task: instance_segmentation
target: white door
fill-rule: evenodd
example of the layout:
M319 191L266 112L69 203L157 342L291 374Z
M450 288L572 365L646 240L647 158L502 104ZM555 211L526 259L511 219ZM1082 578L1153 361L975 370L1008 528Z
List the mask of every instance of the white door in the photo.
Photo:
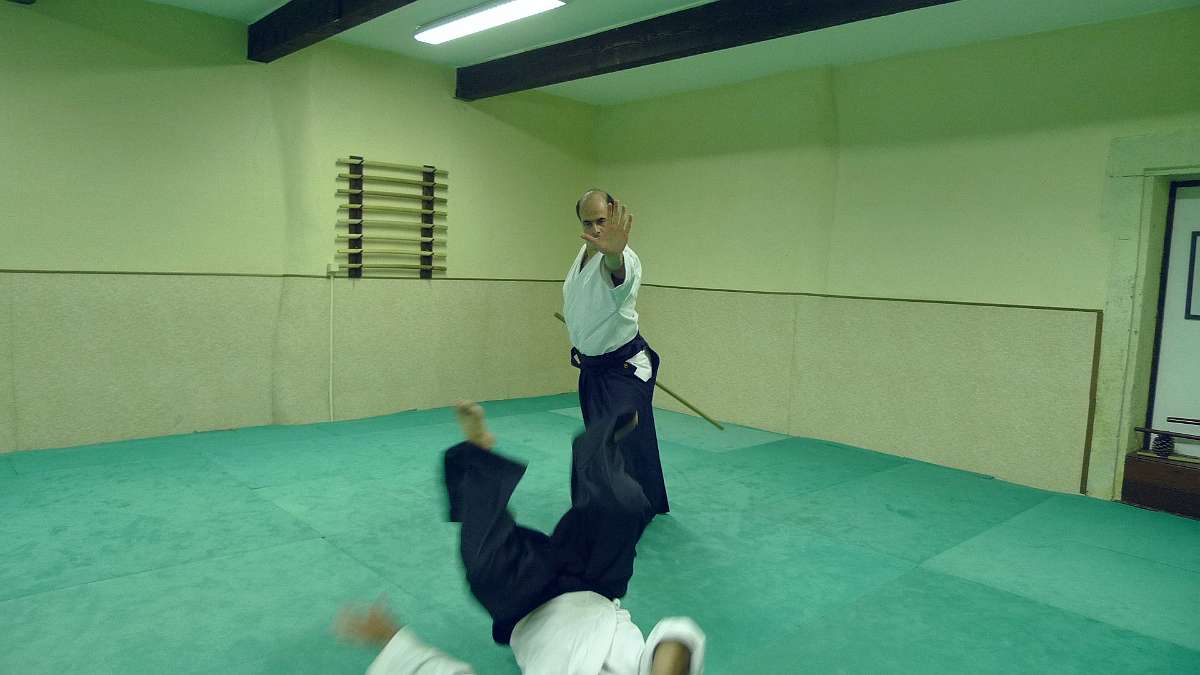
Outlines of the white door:
M1200 186L1177 187L1175 193L1164 305L1161 318L1162 326L1151 424L1154 428L1200 436L1200 426L1168 423L1167 417L1200 418ZM1175 452L1200 457L1200 443L1177 440Z

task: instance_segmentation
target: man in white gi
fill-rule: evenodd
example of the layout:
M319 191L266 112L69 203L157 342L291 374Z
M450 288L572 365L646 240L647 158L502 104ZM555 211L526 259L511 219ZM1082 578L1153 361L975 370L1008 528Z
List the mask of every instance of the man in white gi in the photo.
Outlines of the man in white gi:
M637 410L640 423L623 444L627 471L640 485L651 506L651 515L669 512L669 507L654 423L652 400L660 359L639 333L636 301L642 278L641 261L628 244L634 217L626 207L603 190L588 190L576 203L576 213L582 227L582 245L566 275L563 288L565 322L572 345L571 363L580 370L578 385L580 405L586 427L623 409Z
M646 641L620 602L632 573L635 546L645 526L649 505L636 482L624 472L619 445L639 423L632 410L598 422L574 441L571 485L572 505L550 536L515 524L506 505L526 467L491 451L496 440L485 428L481 407L465 402L457 409L467 440L446 451L445 479L452 521L461 522L460 548L471 591L493 618L493 638L499 643L509 643L523 675L700 675L703 671L705 634L688 618L667 618L658 623ZM474 675L472 667L421 642L412 631L397 624L381 606L366 612L344 612L337 625L340 635L356 640L384 646L368 671L368 675Z

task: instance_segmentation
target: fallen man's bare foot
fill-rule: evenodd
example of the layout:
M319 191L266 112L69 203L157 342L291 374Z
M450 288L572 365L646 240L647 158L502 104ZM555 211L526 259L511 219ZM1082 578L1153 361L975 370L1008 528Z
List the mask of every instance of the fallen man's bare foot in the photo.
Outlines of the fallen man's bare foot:
M482 407L475 402L463 400L456 404L456 415L465 436L468 441L486 450L491 450L496 444L495 436L487 430Z

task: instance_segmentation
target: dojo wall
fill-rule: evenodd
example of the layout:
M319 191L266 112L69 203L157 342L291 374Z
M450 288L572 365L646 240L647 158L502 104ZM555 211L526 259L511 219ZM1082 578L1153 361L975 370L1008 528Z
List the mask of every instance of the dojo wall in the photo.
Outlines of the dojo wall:
M1200 84L1187 74L1200 70L1200 9L1191 9L854 65L800 71L729 86L599 109L596 140L601 181L635 208L638 252L647 260L651 282L678 286L1072 307L1103 308L1112 235L1099 222L1109 144L1114 138L1200 125Z
M1098 219L1106 153L1112 137L1200 124L1200 90L1178 74L1196 71L1200 11L1189 10L852 66L804 70L728 87L599 109L531 92L468 105L452 100L453 72L330 41L266 66L244 61L244 28L231 22L143 2L62 0L25 7L0 2L1 148L21 161L0 163L0 271L0 285L0 451L212 428L327 419L331 376L339 419L444 404L458 395L490 398L569 391L574 373L560 358L566 339L547 318L560 299L554 281L577 241L566 196L599 183L633 204L637 215L635 241L652 284L792 293L781 296L647 287L643 299L647 333L668 359L663 379L720 419L848 442L1062 490L1077 484L1095 331L1092 311L1104 306L1110 238ZM390 159L434 162L452 170L450 276L518 281L336 281L332 344L326 263L332 260L336 157L358 152ZM1064 307L1048 310L808 297L797 293ZM1058 423L1053 435L1030 432L1030 419Z
M1096 312L1105 308L1114 238L1101 218L1110 143L1117 138L1200 126L1200 83L1188 74L1200 69L1200 9L1190 9L848 66L813 69L712 89L599 109L596 139L601 183L628 201L638 217L635 245L646 264L648 283L666 286L1046 307L1089 312L887 302L875 309L868 300L798 298L796 328L788 329L789 305L778 297L742 293L721 305L718 292L649 290L645 295L646 334L676 358L662 378L712 415L792 433L830 438L1061 490L1077 490L1087 424ZM1093 463L1090 494L1109 498L1117 457L1110 448ZM654 321L667 296L690 307L687 336L676 335L676 321ZM1137 327L1105 316L1104 340L1125 341ZM1032 420L1056 422L1053 433L1032 432ZM792 348L802 350L794 367L782 360ZM988 394L962 395L975 382ZM1011 369L998 354L1020 355Z
M358 153L386 160L435 163L451 170L449 276L527 280L560 278L567 262L547 250L573 251L577 241L572 196L594 181L592 108L535 92L470 105L453 100L454 72L367 49L326 42L267 66L245 61L245 26L176 8L126 0L57 0L28 6L0 2L0 151L0 423L0 452L217 428L328 420L331 371L336 417L347 418L444 405L458 397L501 398L568 391L574 386L563 331L550 314L561 305L558 284L538 282L339 280L334 284L334 370L330 369L330 282L323 277L335 249L337 157Z
M561 294L556 283L498 281L338 280L333 283L333 329L330 333L330 282L323 279L266 277L162 276L114 274L0 274L0 435L5 450L63 446L114 439L184 433L209 429L329 420L332 372L334 413L339 420L446 405L464 396L488 400L570 391L575 373L562 356L568 344L551 315Z
M1010 307L646 287L640 300L643 328L664 359L660 374L664 382L710 414L782 433L826 439L990 475L1019 483L1064 492L1078 492L1084 459L1098 313ZM666 396L659 394L658 405L687 412Z
M1110 143L1116 138L1200 126L1200 79L1186 75L1200 69L1200 9L1189 9L847 68L837 77L839 109L838 207L830 256L829 293L1094 308L1104 308L1113 233L1104 230L1100 216Z
M0 269L324 275L334 257L338 158L354 154L399 162L435 164L451 170L449 276L532 279L561 278L564 263L543 253L548 245L572 248L576 238L572 196L594 180L592 107L534 92L470 105L453 99L454 72L378 51L328 41L268 65L245 60L245 25L172 7L130 0L58 0L30 5L0 4L0 88L4 93L4 114L0 116L0 224Z
M635 218L632 244L646 263L650 281L672 285L769 291L824 290L837 184L836 116L832 72L826 69L789 73L742 84L599 109L595 145L601 184L631 205Z

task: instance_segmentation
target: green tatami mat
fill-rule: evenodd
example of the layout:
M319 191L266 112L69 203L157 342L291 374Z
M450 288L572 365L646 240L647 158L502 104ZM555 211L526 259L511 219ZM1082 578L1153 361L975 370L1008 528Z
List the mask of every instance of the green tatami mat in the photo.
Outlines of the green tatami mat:
M1200 673L1200 653L965 580L920 569L798 628L771 631L762 636L763 646L750 649L732 673L810 672L814 673L971 674L1050 673L1055 674Z
M363 672L371 654L338 644L329 629L341 605L348 600L370 601L380 592L387 591L395 604L406 604L407 596L331 545L318 539L255 550L0 602L0 635L4 635L4 649L0 650L0 673L111 673L124 675L215 672L243 662L290 664L298 670L275 670L255 672Z
M173 463L151 462L96 466L42 473L5 481L0 507L0 598L13 598L216 556L315 537L316 532L243 486L202 458Z
M965 472L923 463L912 462L787 500L778 506L794 516L792 522L796 526L916 562L923 561L1048 499L1049 493Z
M277 506L322 535L330 535L359 530L373 530L399 523L423 523L433 520L444 521L447 515L444 492L430 469L417 486L417 474L397 474L384 478L368 478L337 476L255 489L255 494Z
M1179 518L1171 525L1148 526L1142 536L1147 539L1157 528L1160 539L1144 551L1121 552L1090 542L1105 541L1108 523L1121 520L1108 507L1132 510L1129 506L1100 504L1081 513L1071 500L1056 498L925 562L927 568L969 579L1084 616L1200 651L1200 571L1173 564L1172 549L1177 547L1183 554L1178 559L1186 564L1200 537L1200 522ZM1061 526L1070 520L1076 524L1069 532ZM1167 520L1173 517L1155 514Z
M658 429L672 513L654 519L642 537L625 606L645 634L664 616L692 615L708 633L708 675L807 673L1200 673L1200 522L1076 496L1051 494L982 476L816 439L789 437L733 425L721 433L698 418L663 411ZM430 643L473 665L481 675L517 675L511 651L491 643L489 618L469 594L458 551L459 525L448 523L441 451L462 439L449 407L328 424L244 429L0 456L0 673L227 674L362 673L375 652L337 643L329 628L340 606L388 596L392 610ZM509 505L519 523L549 532L569 505L570 442L581 426L573 394L484 404L500 452L529 465Z
M197 456L200 451L200 444L196 443L203 434L194 434L186 436L174 436L105 443L83 446L11 453L11 461L14 471L22 475L67 469L177 458L184 459Z
M1047 545L1059 542L1074 542L1150 560L1200 573L1200 521L1142 509L1115 502L1104 502L1078 495L1057 495L1013 519L993 532L1019 532L1022 540L1031 545Z
M669 441L660 442L660 448L667 475L668 487L676 494L676 500L701 498L706 502L726 503L722 513L732 514L758 507L771 511L781 510L778 502L861 478L909 463L906 459L845 446L835 446L804 438L788 438L727 453L707 453Z
M313 440L293 441L261 445L250 449L229 448L207 453L227 472L250 487L259 488L334 476L349 476L363 478L415 475L428 476L437 464L440 450L457 438L456 425L435 425L394 432L376 432L359 436L334 436L315 431Z

